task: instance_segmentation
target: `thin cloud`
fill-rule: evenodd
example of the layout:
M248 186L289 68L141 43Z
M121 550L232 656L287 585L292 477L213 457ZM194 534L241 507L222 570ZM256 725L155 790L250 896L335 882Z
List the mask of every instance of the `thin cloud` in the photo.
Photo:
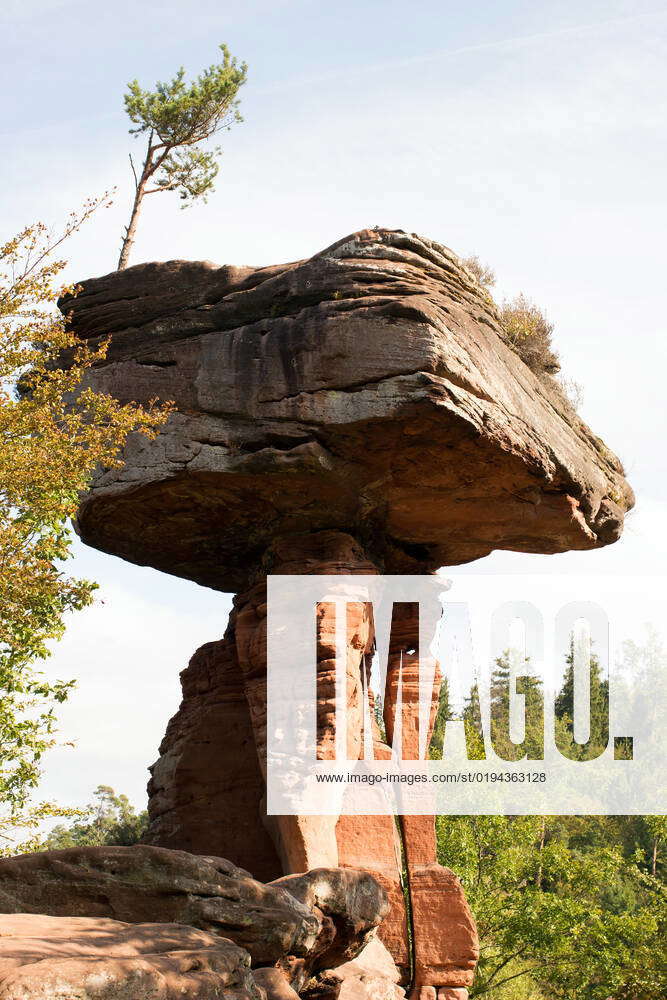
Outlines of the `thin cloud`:
M58 10L69 7L74 7L80 4L82 0L31 0L6 0L0 15L0 22L27 21L34 17L40 17Z
M619 27L645 20L659 18L667 16L667 9L566 27L555 30L467 45L452 49L443 49L394 60L325 73L266 85L255 90L256 94L266 94L329 82L338 79L376 74L485 51L498 51L522 48L559 38L574 37L596 32L609 27Z

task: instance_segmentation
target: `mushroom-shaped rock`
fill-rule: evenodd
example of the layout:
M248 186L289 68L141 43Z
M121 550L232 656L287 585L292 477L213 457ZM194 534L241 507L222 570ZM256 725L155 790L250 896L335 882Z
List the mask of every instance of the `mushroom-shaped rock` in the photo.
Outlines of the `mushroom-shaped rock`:
M433 819L406 815L400 822L401 852L393 817L267 817L263 798L266 755L266 573L425 573L478 558L498 548L538 554L596 548L616 541L633 497L618 460L579 418L554 379L532 371L511 347L493 302L453 252L431 241L398 231L368 230L347 237L305 261L260 269L178 261L144 264L82 283L80 294L61 303L75 334L93 345L111 335L109 354L89 375L92 385L124 401L173 400L174 411L154 441L135 434L125 447L123 467L99 472L81 504L77 528L85 542L107 552L237 595L225 638L200 649L183 675L184 703L169 725L149 786L150 842L230 858L266 879L316 868L351 867L371 872L386 892L391 911L378 930L405 984L412 979L412 996L465 996L479 952L474 922L455 874L437 865ZM366 662L374 643L373 622L364 611L349 630L346 666L349 717L361 721L367 685ZM317 656L318 683L331 686L333 625L324 610L320 617ZM410 933L402 888L401 854L406 860L413 921ZM413 684L405 684L403 710L418 720ZM384 722L391 718L395 689L387 687ZM418 617L403 623L405 634L418 634ZM289 974L296 980L307 964L300 958ZM376 732L378 756L390 752Z
M173 400L177 409L155 442L136 435L126 447L124 468L100 474L81 507L78 526L82 539L100 549L226 591L244 589L256 564L274 537L293 532L352 529L387 572L424 572L478 558L497 548L543 553L594 548L616 540L633 497L617 459L580 420L552 378L534 375L507 343L494 304L453 252L431 241L401 232L381 230L355 233L303 262L256 269L177 261L139 265L82 283L80 294L61 303L78 337L94 342L112 335L108 359L93 372L93 383L123 401Z

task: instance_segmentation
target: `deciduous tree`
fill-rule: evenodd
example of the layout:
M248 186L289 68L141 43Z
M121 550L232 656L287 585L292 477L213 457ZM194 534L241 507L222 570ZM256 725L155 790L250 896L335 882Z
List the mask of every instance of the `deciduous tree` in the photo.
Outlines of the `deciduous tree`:
M0 835L9 837L8 828L20 822L32 829L44 818L44 805L25 813L26 803L39 778L41 757L54 742L55 708L68 697L73 681L51 681L34 666L49 655L52 642L63 634L67 614L91 603L95 584L69 577L62 566L70 553L71 533L68 522L77 510L79 496L98 464L110 467L120 462L119 453L130 431L154 434L167 413L158 407L121 406L115 399L86 385L86 372L106 353L106 344L93 350L76 340L55 308L56 299L66 290L58 282L65 263L53 255L105 199L88 202L81 213L71 216L62 232L54 236L43 224L32 224L0 246ZM62 352L68 352L69 366L59 367Z
M43 846L48 849L62 849L78 846L129 846L138 842L147 828L148 816L145 810L138 814L125 794L117 795L114 789L105 785L101 785L96 788L93 801L81 816L71 823L55 825Z
M450 816L438 818L439 859L462 876L467 896L478 923L481 945L480 963L471 996L502 1000L543 1000L664 1000L664 942L667 929L667 899L664 884L642 871L633 858L622 850L618 833L605 817L567 817ZM582 833L593 839L587 845Z

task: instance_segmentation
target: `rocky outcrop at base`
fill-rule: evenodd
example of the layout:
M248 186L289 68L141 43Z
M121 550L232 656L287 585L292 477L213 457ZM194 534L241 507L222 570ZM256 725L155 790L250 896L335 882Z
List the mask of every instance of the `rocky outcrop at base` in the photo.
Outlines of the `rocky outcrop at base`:
M287 955L306 957L316 945L322 921L286 891L256 882L248 873L220 858L206 858L156 847L140 845L132 847L86 847L39 853L0 860L0 912L20 912L49 914L53 916L98 916L132 923L166 921L188 925L230 939L250 953L254 964L269 964Z
M151 923L130 924L100 917L58 917L28 914L0 915L0 1000L171 1000L264 1000L264 995L251 974L249 953L226 939L181 924Z
M107 924L150 926L169 921L168 926L181 926L183 936L190 927L207 939L224 939L248 955L247 965L277 967L286 982L299 990L312 975L356 957L373 935L388 910L386 894L370 874L348 870L322 870L282 879L274 885L259 884L250 874L220 858L202 857L139 844L134 847L89 847L39 853L0 860L0 913L20 915L26 926L32 926L29 914L63 918L63 927L72 916L100 922L97 942L102 949ZM129 930L123 940L148 941L151 932L138 930L134 938ZM96 940L92 924L82 925L87 941ZM167 932L158 932L158 943L168 939ZM41 947L49 954L50 944ZM36 944L31 954L40 953Z
M0 915L0 1000L299 1000L403 1000L406 992L397 985L399 974L387 950L374 938L354 960L310 977L300 994L293 989L283 968L268 965L250 970L250 955L228 939L177 923L127 923L102 917L57 917L31 914ZM321 884L321 873L310 880Z
M327 970L312 978L301 994L307 1000L405 1000L405 991L400 985L401 975L389 952L377 936L364 949L356 958L341 965L336 968Z
M330 922L331 940L327 947L319 950L317 962L319 968L335 967L355 958L374 936L383 919L387 916L389 909L386 893L375 878L367 872L356 870L339 868L335 869L316 869L301 875L286 876L272 883L277 889L284 889L310 911L321 915Z
M267 1000L299 1000L299 995L290 985L284 973L279 969L272 967L263 967L253 971L253 977L256 983L264 992Z

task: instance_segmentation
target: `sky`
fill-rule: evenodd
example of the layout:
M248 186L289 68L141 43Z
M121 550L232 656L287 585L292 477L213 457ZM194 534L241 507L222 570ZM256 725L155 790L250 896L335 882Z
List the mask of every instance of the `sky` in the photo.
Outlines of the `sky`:
M131 198L128 153L141 147L129 134L121 95L134 76L145 86L170 77L181 64L194 74L215 60L220 41L250 67L240 109L246 121L226 134L218 186L208 203L184 211L170 194L148 199L131 262L179 258L258 266L308 257L350 232L373 225L417 231L465 255L475 253L496 270L498 299L524 292L541 305L553 323L565 374L583 385L582 416L623 460L638 501L622 541L604 551L545 557L497 553L467 568L475 573L661 574L667 547L664 525L667 344L664 315L667 148L667 5L656 0L525 0L351 2L190 0L190 4L151 0L4 0L0 10L0 67L4 89L0 130L4 236L39 218L55 226L87 197L115 188L114 201L70 244L67 277L74 281L113 270ZM52 676L78 678L78 689L62 712L62 737L75 745L54 750L47 761L42 793L72 806L87 802L98 783L110 784L143 806L147 765L155 759L164 727L179 703L178 673L198 645L223 635L231 598L76 545L72 571L100 582L99 602L74 618L47 668Z

